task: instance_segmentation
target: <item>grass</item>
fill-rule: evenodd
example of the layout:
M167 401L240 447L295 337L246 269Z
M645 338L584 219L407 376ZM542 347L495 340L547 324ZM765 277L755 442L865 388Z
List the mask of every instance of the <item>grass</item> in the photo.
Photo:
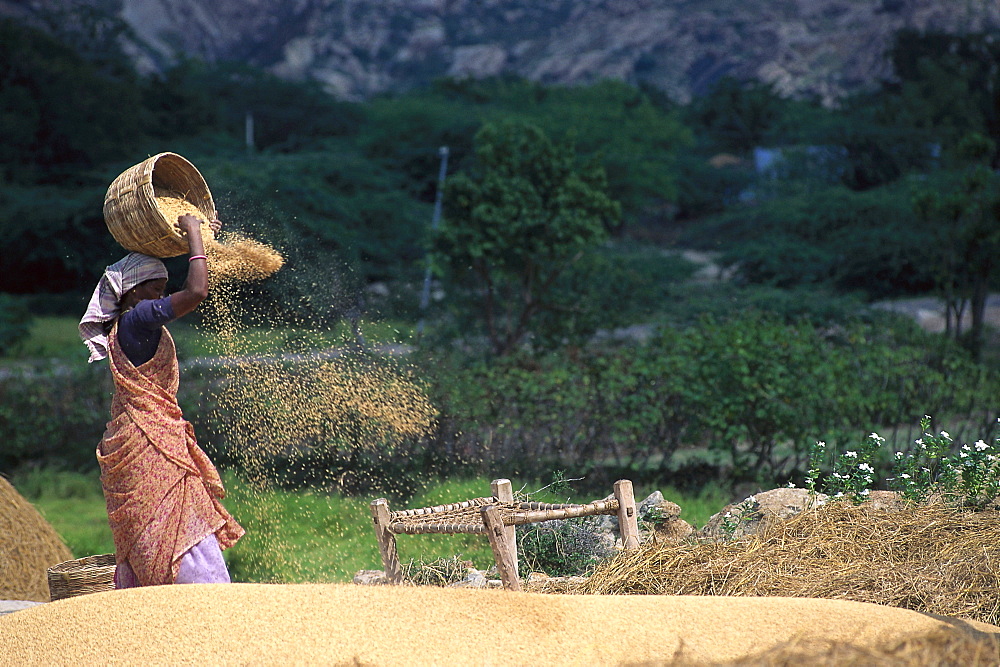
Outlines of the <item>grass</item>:
M242 329L232 342L232 348L227 347L226 354L276 354L351 345L355 343L355 336L348 323L342 322L327 330L298 329L293 327ZM64 316L45 316L32 319L29 336L16 347L3 361L7 363L32 359L65 359L85 362L87 353L78 333L78 318ZM167 326L177 344L180 358L218 355L220 351L212 336L191 320L179 320ZM374 322L364 321L359 324L360 333L368 345L404 343L412 336L411 326L395 322Z
M38 358L61 359L82 359L85 363L87 356L86 349L80 339L77 327L79 320L70 317L40 316L32 319L29 336L18 344L8 359L25 359Z
M227 508L247 530L246 536L225 554L235 581L298 583L306 582L323 583L350 582L357 570L382 568L371 522L368 497L346 497L309 491L259 490L231 473L226 473ZM87 474L41 469L19 473L10 482L28 499L60 534L75 557L114 552L98 473ZM397 547L401 562L425 563L460 556L482 570L494 564L488 540L478 535L426 535L397 537ZM406 507L423 507L489 495L490 480L484 479L447 479L428 487L408 502ZM662 489L664 496L683 507L682 518L699 527L731 499L716 487L706 487L698 495L683 497L670 489ZM547 489L530 497L545 502L586 502L594 498L576 498ZM512 480L515 492L527 493L543 485ZM654 489L640 493L637 487L637 500L641 500Z

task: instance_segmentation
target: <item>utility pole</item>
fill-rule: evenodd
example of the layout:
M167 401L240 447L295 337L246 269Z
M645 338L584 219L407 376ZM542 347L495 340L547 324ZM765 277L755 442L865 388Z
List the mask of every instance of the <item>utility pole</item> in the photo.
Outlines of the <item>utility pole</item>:
M254 135L254 120L252 111L247 111L245 117L245 138L246 150L248 154L253 154L255 146Z
M444 182L446 177L449 150L447 146L441 146L438 151L440 158L440 163L435 201L431 226L432 233L437 230L441 214ZM424 313L429 305L431 278L432 278L429 254L428 256L420 302L420 318L417 324L416 333L418 341L422 335L424 326Z

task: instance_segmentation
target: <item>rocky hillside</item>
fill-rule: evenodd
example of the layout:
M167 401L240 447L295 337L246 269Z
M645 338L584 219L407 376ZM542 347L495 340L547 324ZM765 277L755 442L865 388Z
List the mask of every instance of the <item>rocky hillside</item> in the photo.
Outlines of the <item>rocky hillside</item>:
M248 61L286 77L315 79L341 98L360 99L383 91L404 89L440 76L477 77L509 73L552 84L580 84L608 77L652 84L683 102L724 74L767 81L786 94L815 94L828 101L884 78L890 72L883 54L897 29L972 31L1000 29L1000 2L993 0L650 0L31 0L0 0L0 14L38 23L62 11L61 26L73 20L65 11L110 12L131 27L126 48L143 69L161 68L181 54L207 59Z

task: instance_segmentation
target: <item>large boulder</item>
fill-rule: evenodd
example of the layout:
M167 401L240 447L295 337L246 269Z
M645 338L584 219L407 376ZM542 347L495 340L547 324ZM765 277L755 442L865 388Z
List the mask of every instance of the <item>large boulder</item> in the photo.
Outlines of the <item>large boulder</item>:
M715 539L728 539L740 537L757 532L765 522L787 519L807 509L818 507L826 503L829 499L827 495L799 488L777 488L751 495L739 502L727 505L718 513L712 516L699 533L700 537Z

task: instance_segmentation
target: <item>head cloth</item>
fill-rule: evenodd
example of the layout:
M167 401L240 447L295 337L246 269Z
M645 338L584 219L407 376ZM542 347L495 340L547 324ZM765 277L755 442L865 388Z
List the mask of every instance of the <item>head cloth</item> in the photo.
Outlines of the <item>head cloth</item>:
M148 280L165 278L169 275L161 259L134 252L107 267L94 291L86 312L79 325L80 336L90 351L89 363L106 358L108 351L108 323L112 322L120 313L120 301L123 295L136 286Z

